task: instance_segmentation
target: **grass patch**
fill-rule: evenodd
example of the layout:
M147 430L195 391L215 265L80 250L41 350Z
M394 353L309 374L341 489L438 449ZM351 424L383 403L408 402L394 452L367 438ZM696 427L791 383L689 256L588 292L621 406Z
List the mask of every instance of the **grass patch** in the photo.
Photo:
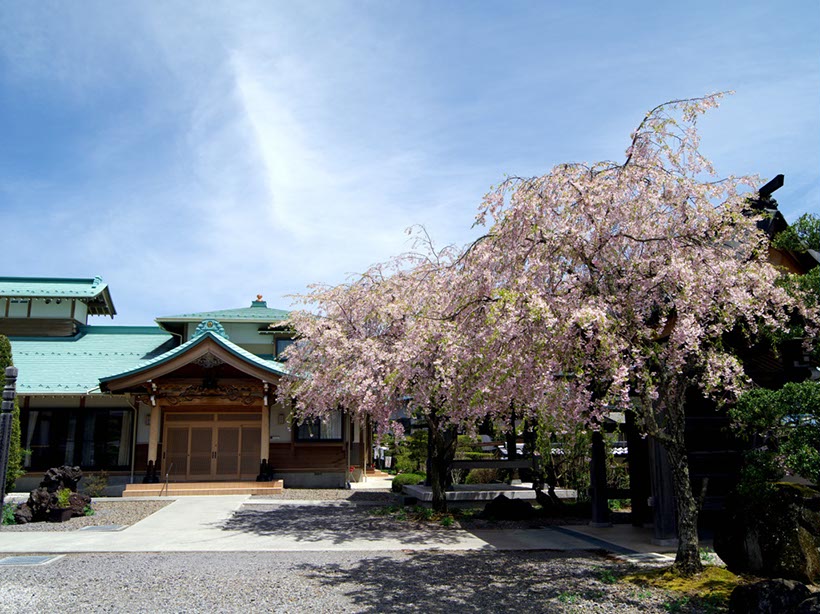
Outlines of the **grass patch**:
M679 611L687 604L697 603L704 612L716 611L727 604L730 595L734 588L747 582L744 578L738 576L724 568L715 566L706 566L702 573L692 576L682 576L670 568L641 571L623 576L623 581L643 587L649 586L681 594L679 597L673 598L664 605L665 610L672 612Z

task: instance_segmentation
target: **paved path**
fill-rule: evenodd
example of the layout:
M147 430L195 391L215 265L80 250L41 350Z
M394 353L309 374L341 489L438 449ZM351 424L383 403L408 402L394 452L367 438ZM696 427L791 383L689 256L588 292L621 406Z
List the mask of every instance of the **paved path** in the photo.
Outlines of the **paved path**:
M249 496L222 496L218 497L182 497L145 519L123 530L114 532L77 531L67 532L0 532L0 553L138 552L386 551L465 550L580 550L600 548L601 542L595 542L581 534L556 528L520 530L481 530L471 531L414 525L396 528L394 521L369 515L367 506L360 507L342 502L297 502L255 501L249 505Z

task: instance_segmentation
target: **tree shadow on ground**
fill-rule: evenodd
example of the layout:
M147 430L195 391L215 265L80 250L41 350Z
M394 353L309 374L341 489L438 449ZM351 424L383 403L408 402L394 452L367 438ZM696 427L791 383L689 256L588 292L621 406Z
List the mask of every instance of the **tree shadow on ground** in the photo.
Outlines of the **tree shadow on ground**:
M352 542L394 540L409 546L416 545L449 545L457 543L471 536L463 532L431 523L400 521L389 517L372 515L372 507L358 507L350 505L270 505L243 506L230 518L219 525L222 530L244 532L262 536L276 536L304 542L331 542L336 545Z
M418 552L364 557L353 566L303 564L300 569L309 578L334 591L342 591L357 607L359 612L483 612L506 611L519 613L536 612L666 612L671 599L665 592L614 582L613 574L624 570L624 566L595 553L532 551L482 551ZM684 604L677 612L696 612Z

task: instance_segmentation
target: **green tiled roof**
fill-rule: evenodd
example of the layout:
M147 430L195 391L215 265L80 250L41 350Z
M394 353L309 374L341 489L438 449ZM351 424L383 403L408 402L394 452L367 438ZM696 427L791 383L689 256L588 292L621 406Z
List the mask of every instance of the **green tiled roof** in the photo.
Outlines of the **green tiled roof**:
M271 323L285 320L289 318L290 312L278 309L268 308L266 301L253 301L250 307L220 310L204 312L183 314L156 318L157 323L170 322L197 322L208 319L213 319L223 322L254 321Z
M100 378L101 383L142 372L165 362L190 350L208 339L214 340L225 349L244 360L276 375L286 375L286 369L284 364L255 355L210 330L209 330L176 347L142 362L132 368L119 373Z
M0 298L66 298L85 299L89 306L89 311L94 314L103 315L115 315L116 311L113 305L107 285L100 277L90 278L48 278L26 277L0 277Z
M174 337L157 327L81 326L78 335L69 338L11 337L12 355L15 366L19 369L18 390L19 394L82 394L97 387L101 377L133 368L167 352L173 345Z

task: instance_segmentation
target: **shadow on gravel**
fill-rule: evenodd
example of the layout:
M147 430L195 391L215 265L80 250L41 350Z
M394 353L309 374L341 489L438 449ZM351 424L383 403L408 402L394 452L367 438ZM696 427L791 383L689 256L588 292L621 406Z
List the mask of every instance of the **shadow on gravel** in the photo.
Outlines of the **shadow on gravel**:
M391 491L373 490L363 490L359 491L344 489L323 489L322 494L328 498L323 498L324 501L348 501L354 503L379 503L387 505L396 503L397 497ZM277 495L253 495L251 498L259 501L296 500L311 498L310 494L303 496L301 489L285 489L284 493Z
M262 536L279 536L306 542L330 541L334 544L343 544L353 541L378 541L391 538L409 546L434 542L443 545L458 543L460 539L455 530L433 524L398 521L389 517L375 516L369 513L373 508L358 508L351 506L311 505L277 505L265 506L255 505L241 508L229 519L220 525L223 530L247 532Z
M388 556L366 557L353 566L304 564L300 568L307 577L334 591L342 591L357 607L356 612L490 612L507 611L516 613L535 612L665 612L668 597L660 591L650 591L610 581L613 572L623 567L595 553L517 552L445 552L415 552L402 561ZM695 612L685 606L679 612Z

